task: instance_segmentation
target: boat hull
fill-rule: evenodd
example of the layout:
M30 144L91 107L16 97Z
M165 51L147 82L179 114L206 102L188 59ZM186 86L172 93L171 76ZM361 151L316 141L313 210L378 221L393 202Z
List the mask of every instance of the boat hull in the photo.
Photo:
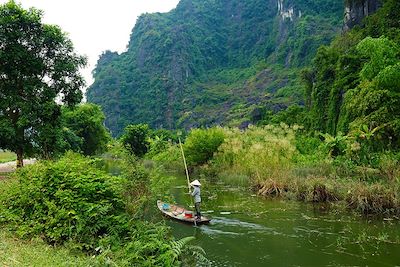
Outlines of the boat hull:
M157 205L160 211L166 216L182 222L193 224L195 223L195 219L193 215L193 212L185 209L176 205L171 204L158 200ZM197 220L195 224L204 224L208 223L212 220L206 217L202 216L201 215L201 220ZM193 217L187 216L184 215L187 214L192 214Z

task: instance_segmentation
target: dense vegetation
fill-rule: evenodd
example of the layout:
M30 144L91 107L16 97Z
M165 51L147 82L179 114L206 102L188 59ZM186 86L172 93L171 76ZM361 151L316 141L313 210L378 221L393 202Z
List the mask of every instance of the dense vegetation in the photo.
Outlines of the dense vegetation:
M260 105L276 111L286 107L291 104L301 102L302 88L296 69L309 63L320 44L328 44L340 28L343 14L343 0L335 0L328 3L319 0L283 1L281 6L276 0L263 1L191 0L181 0L176 9L168 13L144 14L138 20L132 32L127 52L120 54L107 51L101 56L94 71L95 83L87 90L88 101L101 105L106 115L106 124L114 136L119 136L128 124L145 122L156 128L174 128L206 126L214 124L237 125L245 124L250 121L252 111ZM293 14L288 15L293 7Z
M335 135L340 132L358 136L363 136L371 142L375 142L375 149L385 149L398 148L400 144L398 133L400 111L398 107L400 98L399 90L400 42L399 23L398 19L399 13L399 1L386 0L382 8L372 16L367 17L363 28L357 28L337 38L331 45L320 48L314 61L313 66L307 76L307 83L312 84L307 92L306 98L310 99L309 114L309 119L310 128Z
M92 104L82 104L74 108L63 108L61 117L62 121L63 131L61 138L66 146L61 148L61 153L69 150L81 152L85 155L98 155L106 151L106 145L111 139L109 132L104 126L105 117L99 106Z
M243 131L236 128L213 128L205 130L195 130L188 135L184 148L187 159L193 159L190 163L190 168L194 174L210 183L219 182L232 186L238 186L250 188L260 196L288 199L314 203L338 203L338 207L357 211L365 215L372 214L400 216L400 153L390 152L369 155L375 159L368 164L360 164L358 159L365 157L365 150L360 149L354 144L354 140L341 136L334 137L327 135L316 137L306 136L304 128L296 125L291 127L285 124L275 126L269 125L260 127L252 126ZM157 166L162 166L167 169L183 169L178 145L170 143L163 152L156 155L149 154L146 157L155 161ZM336 154L341 151L341 157Z
M100 266L175 266L179 264L187 243L195 238L191 237L176 241L170 236L168 228L163 225L144 220L144 216L149 217L145 207L155 202L155 197L159 190L164 190L165 182L158 181L159 176L155 175L150 176L136 161L128 161L120 176L112 176L103 170L104 163L100 160L86 158L78 154L68 153L57 162L43 161L19 170L11 179L1 182L0 199L0 223L2 227L15 233L21 238L39 238L47 243L74 251L84 252L97 259L93 262ZM202 250L193 246L191 252L197 252L196 256L202 258L206 262Z

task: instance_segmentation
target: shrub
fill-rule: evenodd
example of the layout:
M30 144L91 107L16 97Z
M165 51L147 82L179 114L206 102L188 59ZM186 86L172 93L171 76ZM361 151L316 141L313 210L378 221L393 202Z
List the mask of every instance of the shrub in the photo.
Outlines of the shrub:
M213 157L213 155L224 141L224 131L220 128L211 128L209 129L198 129L192 130L189 134L187 138L184 146L184 150L188 160L188 164L193 165L200 165L205 163Z
M27 236L40 235L50 243L63 243L68 240L74 240L87 249L94 247L96 239L107 233L118 230L116 226L127 221L124 214L125 206L122 198L123 182L121 177L111 176L95 167L95 160L91 160L75 154L69 153L58 162L44 161L20 170L15 174L18 181L6 192L0 196L1 203L5 208L3 212L4 219L12 225L20 236Z
M151 159L155 161L160 166L161 166L167 170L183 170L184 168L182 156L180 149L177 145L170 143L169 142L167 146L166 146L165 150L157 154L154 154L150 153Z
M150 147L149 151L146 156L146 157L150 158L156 155L161 153L167 149L170 143L169 142L169 141L164 140L163 137L155 136L153 138L149 139L149 147Z
M124 133L121 138L122 143L127 150L133 155L140 157L147 153L149 145L149 131L150 133L149 126L146 124L138 124L136 125L129 125L125 128Z
M66 149L72 149L78 152L82 151L86 155L91 155L100 154L106 151L107 145L111 138L110 134L104 124L105 116L99 105L89 103L82 104L73 109L67 108L63 108L62 113L62 117L65 127L63 130L63 135Z

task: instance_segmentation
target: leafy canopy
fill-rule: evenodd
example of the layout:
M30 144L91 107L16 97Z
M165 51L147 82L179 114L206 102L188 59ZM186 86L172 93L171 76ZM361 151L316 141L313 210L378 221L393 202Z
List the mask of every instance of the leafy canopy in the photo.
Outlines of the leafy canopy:
M224 132L221 128L215 128L205 129L195 129L190 132L185 142L184 149L189 164L196 165L205 163L213 157L213 155L218 149L223 142L225 137Z
M150 134L149 126L146 124L139 124L135 125L129 125L125 128L124 133L121 138L121 140L124 146L129 152L130 154L138 156L138 157L142 157L148 150L149 144L150 146L149 139L149 132Z
M57 97L64 103L71 106L80 102L82 95L80 88L84 85L84 81L79 72L79 68L85 66L86 62L85 58L76 54L72 43L64 32L57 26L42 23L42 12L33 8L25 11L20 5L11 1L0 6L0 127L0 147L16 152L20 163L24 154L31 155L40 153L49 155L60 138L59 131L61 108L56 101Z
M366 17L362 27L356 27L350 31L338 37L328 46L321 47L314 60L312 68L304 75L306 82L306 101L308 112L306 119L306 125L311 130L321 131L335 136L340 132L355 138L363 145L369 147L369 152L400 148L400 40L399 22L400 10L400 2L396 0L384 0L382 8L378 9L373 15ZM367 138L365 133L370 133L371 137Z
M104 120L105 118L103 113L98 105L87 103L89 104L83 104L73 109L67 108L63 108L62 116L66 128L74 133L81 141L78 146L84 155L93 155L104 152L107 144L111 138L109 133L104 124ZM68 141L72 141L70 147L73 148L75 140L68 139L67 133L65 136Z

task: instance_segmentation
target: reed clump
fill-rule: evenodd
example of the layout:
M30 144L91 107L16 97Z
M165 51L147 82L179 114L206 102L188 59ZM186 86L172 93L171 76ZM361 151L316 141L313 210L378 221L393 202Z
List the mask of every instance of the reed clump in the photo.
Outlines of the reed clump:
M388 185L376 184L369 185L365 184L358 184L350 190L346 196L346 201L349 207L355 209L364 214L369 214L373 213L378 214L393 214L400 215L400 195L399 186L392 187Z

